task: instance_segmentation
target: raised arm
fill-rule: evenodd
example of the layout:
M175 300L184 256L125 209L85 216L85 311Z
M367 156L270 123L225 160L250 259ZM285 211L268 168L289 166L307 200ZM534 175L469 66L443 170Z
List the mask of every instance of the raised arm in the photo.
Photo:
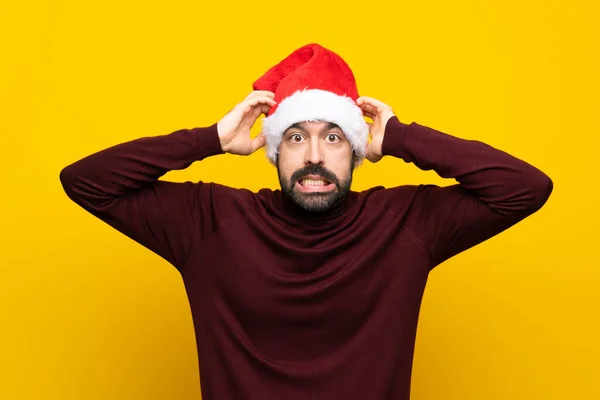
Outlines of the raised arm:
M223 216L229 212L227 202L216 202L215 198L226 196L233 190L218 185L201 183L175 183L158 180L169 171L185 169L195 161L226 152L246 155L252 153L264 145L264 137L250 138L250 129L258 117L274 104L271 93L263 92L253 92L220 121L210 127L179 130L167 135L142 138L114 146L86 157L64 168L60 174L61 183L69 198L89 212L159 255L177 267L182 263L193 241L210 232Z
M367 157L376 162L384 155L397 157L424 170L433 170L442 177L455 179L460 184L443 187L432 185L421 185L417 191L409 225L421 240L432 258L432 267L461 252L503 231L541 208L550 196L554 185L551 179L537 168L513 156L479 141L462 139L415 123L407 124L401 123L388 106L373 99L365 98L359 102L366 115L373 118L371 147Z

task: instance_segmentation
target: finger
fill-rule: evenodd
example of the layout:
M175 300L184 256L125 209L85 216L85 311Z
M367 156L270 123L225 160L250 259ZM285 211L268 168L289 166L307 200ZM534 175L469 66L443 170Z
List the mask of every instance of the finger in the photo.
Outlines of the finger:
M271 106L264 104L260 105L259 104L259 108L261 112L261 114L264 114L266 116L271 108Z
M245 100L237 106L242 110L244 114L248 114L252 109L259 105L265 105L268 107L278 104L274 100L268 97L256 97L249 99Z
M363 110L373 111L377 109L376 108L374 105L364 102L366 103L361 104L359 107Z
M261 107L255 107L254 109L253 107L253 111L252 115L255 120L260 116L262 112L260 108Z
M266 142L266 139L262 132L254 138L252 139L251 144L251 152L253 153L259 149L265 146Z
M366 159L373 163L379 162L378 161L382 158L374 153L371 149L369 145L367 148L367 151L365 157Z
M362 104L360 107L363 112L364 115L368 117L373 119L374 116L376 116L378 110L371 105L367 104Z
M260 111L250 108L250 111L244 114L241 119L239 124L239 128L248 129L246 130L251 130L256 122L259 116Z
M365 100L365 101L362 105L365 109L370 110L373 112L377 112L381 111L383 104L375 100L373 101L369 100Z
M360 106L366 104L372 104L373 100L376 100L374 99L366 96L362 96L357 99L357 104Z
M264 90L254 90L256 91L252 91L244 100L259 96L266 96L272 98L276 97L274 96L276 95L272 92Z
M252 107L254 107L260 104L265 104L271 106L275 106L273 105L277 104L275 100L269 97L265 96L261 96L259 97L254 97L244 101L246 103Z
M372 123L367 123L368 127L369 137L369 139L372 139L373 135L373 128L374 124Z
M373 159L372 154L370 150L370 148L371 147L367 146L365 157L365 158L371 162L373 162Z
M265 113L265 115L268 111L270 107L267 105L262 105L252 108L250 108L252 111L245 114L243 120L244 125L246 125L250 128L252 128L261 114Z
M364 96L357 99L357 103L364 106L367 105L373 108L379 112L381 112L387 108L391 108L386 104L376 99L369 97Z
M372 120L375 120L376 116L375 114L367 112L363 112L363 115L368 118Z
M357 99L357 103L362 104L368 104L376 106L383 103L380 101L371 97L363 96Z

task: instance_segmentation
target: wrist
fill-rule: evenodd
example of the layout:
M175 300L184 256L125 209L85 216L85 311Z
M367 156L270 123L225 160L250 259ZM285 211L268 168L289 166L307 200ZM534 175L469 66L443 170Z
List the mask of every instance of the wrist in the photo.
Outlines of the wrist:
M221 148L222 152L225 153L229 153L230 151L230 147L229 143L224 140L220 137L219 136L219 141Z
M206 157L225 153L222 146L221 139L218 133L217 123L203 128L197 128L193 129L196 135L196 150L198 159L202 159Z
M221 121L220 121L215 124L217 136L218 136L221 149L224 153L227 153L228 149L227 145L227 141L223 138L221 133L222 131Z
M390 118L386 124L381 148L382 156L389 155L402 158L404 154L405 142L409 125L402 123L395 115Z

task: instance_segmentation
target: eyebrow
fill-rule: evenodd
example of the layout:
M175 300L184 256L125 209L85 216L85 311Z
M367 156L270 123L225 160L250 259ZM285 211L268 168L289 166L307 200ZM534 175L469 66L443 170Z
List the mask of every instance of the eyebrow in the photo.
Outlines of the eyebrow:
M288 128L287 127L286 132L291 129L298 129L304 132L308 131L301 125L305 123L303 122L301 123L296 123L292 125ZM342 129L336 124L331 122L327 122L327 124L323 130L321 131L325 131L337 128Z

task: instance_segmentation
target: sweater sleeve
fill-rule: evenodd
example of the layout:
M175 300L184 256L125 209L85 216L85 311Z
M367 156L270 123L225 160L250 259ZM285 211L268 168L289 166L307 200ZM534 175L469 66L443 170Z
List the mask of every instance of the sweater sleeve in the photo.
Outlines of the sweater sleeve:
M195 240L211 232L219 217L214 205L215 197L226 188L206 183L177 183L158 180L161 176L172 170L179 170L207 157L223 153L215 124L210 127L179 130L167 135L141 138L114 146L86 157L64 168L60 174L60 179L67 196L87 211L121 232L159 255L178 268L184 261L187 253Z
M382 147L383 154L395 156L424 170L433 170L441 177L454 179L459 183L450 186L422 185L418 187L407 223L408 229L420 239L431 259L432 268L453 256L490 238L505 230L541 208L549 197L553 189L553 182L548 176L528 163L479 141L461 139L415 123L404 124L394 117L387 124Z

